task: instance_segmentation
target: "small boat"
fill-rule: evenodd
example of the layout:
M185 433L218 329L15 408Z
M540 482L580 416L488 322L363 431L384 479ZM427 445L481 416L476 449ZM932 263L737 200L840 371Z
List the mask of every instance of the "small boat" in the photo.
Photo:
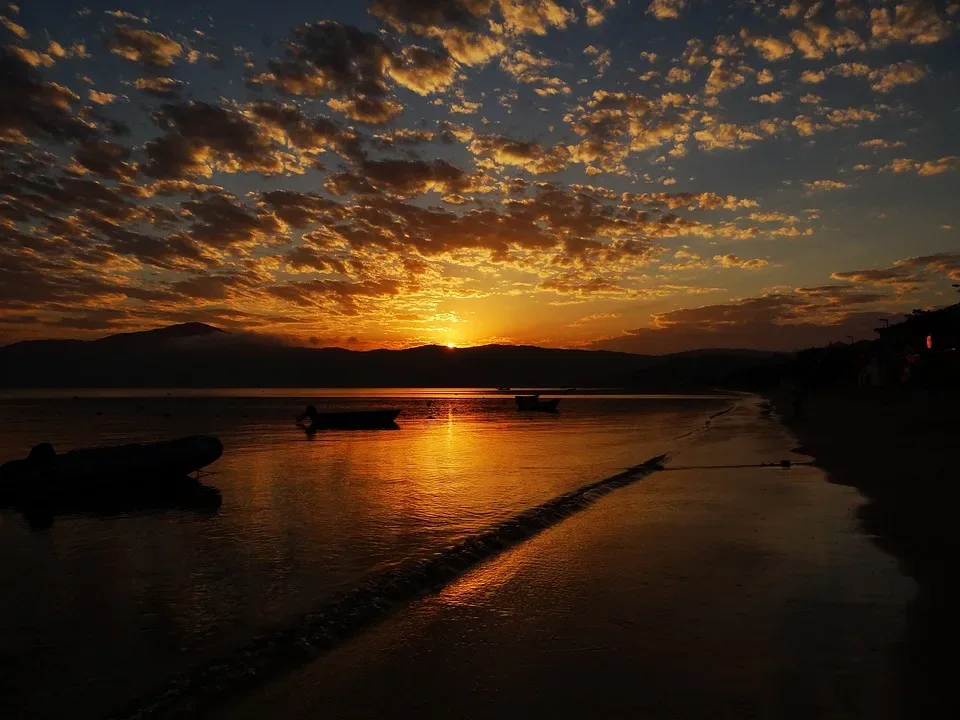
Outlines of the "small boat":
M541 400L539 394L534 394L530 395L519 395L514 397L517 405L517 409L521 411L557 412L560 399Z
M499 386L496 388L497 392L508 392L512 389L508 386Z
M395 409L344 411L318 412L310 406L307 411L297 419L297 423L304 427L309 431L328 430L394 429L398 426L395 421L401 410Z
M34 447L26 459L10 461L0 466L0 504L43 503L56 504L61 500L92 502L122 498L130 499L145 495L158 499L170 488L182 495L187 486L203 486L188 476L214 462L222 455L223 447L219 439L211 436L191 436L176 440L74 450L58 455L50 443L43 443Z

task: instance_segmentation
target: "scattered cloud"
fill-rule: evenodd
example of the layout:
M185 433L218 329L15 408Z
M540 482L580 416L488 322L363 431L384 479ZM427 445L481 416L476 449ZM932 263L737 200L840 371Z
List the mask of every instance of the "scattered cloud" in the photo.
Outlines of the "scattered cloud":
M871 87L880 92L889 92L898 86L917 83L927 75L927 69L918 63L910 61L893 64L881 69L870 72Z
M603 312L601 313L595 313L588 315L582 317L570 324L570 327L578 327L602 321L614 320L622 316L620 313Z
M870 10L869 19L870 35L874 44L882 47L890 44L905 43L924 45L937 43L947 38L951 32L950 24L941 17L935 4L926 0L904 0L893 7L878 7Z
M737 268L751 270L755 270L764 268L769 264L768 260L760 258L750 259L743 259L733 254L727 254L725 255L716 255L713 259L720 267L727 268Z
M563 170L570 161L569 152L562 146L547 148L535 142L515 140L500 136L478 136L470 142L469 149L477 156L488 160L493 167L511 166L521 168L533 174L551 174Z
M814 84L818 84L822 82L826 79L826 73L822 71L818 71L804 70L800 76L800 81L803 83Z
M795 215L791 215L775 211L757 211L749 214L747 218L754 221L764 223L775 222L790 225L796 224L799 220Z
M805 182L804 185L810 192L821 192L845 189L851 187L850 184L840 181L826 179L824 180L817 180Z
M427 95L448 89L453 83L456 72L456 63L451 56L415 46L406 48L396 61L390 65L388 72L397 83L421 95Z
M270 85L287 94L309 96L331 94L359 97L379 97L385 94L387 71L394 61L391 51L378 35L336 21L323 20L302 25L294 29L292 38L285 43L285 57L269 60L269 71L252 77L252 82L262 85Z
M872 150L884 150L905 147L905 142L901 140L890 140L879 138L875 138L857 143L860 147Z
M595 27L601 24L606 18L606 14L616 6L616 0L596 0L592 3L588 0L581 0L584 6L585 18L586 24L590 27Z
M344 114L352 120L368 124L377 125L386 123L397 117L404 110L399 103L393 100L376 97L358 97L349 99L331 98L327 104L331 109Z
M184 83L173 78L160 76L142 77L134 81L133 86L139 91L152 96L165 99L171 99L177 97Z
M773 104L778 103L783 100L784 96L783 92L772 92L770 93L765 93L758 96L751 97L752 101L764 104Z
M22 40L29 39L30 36L26 29L9 18L5 16L0 15L0 25L2 25L14 35L17 39Z
M92 103L100 105L108 105L114 102L118 97L112 93L102 92L92 89L88 90L88 91L88 98Z
M759 36L753 35L744 29L741 33L741 38L748 47L753 47L763 59L769 62L774 62L786 59L793 54L794 49L791 44L772 36Z
M686 5L686 0L652 0L649 4L647 12L655 17L659 20L675 19L679 18Z
M622 335L597 341L591 345L595 348L654 354L675 352L696 348L753 348L778 351L785 351L826 344L849 335L869 337L882 316L882 312L861 309L862 303L848 303L842 295L825 297L799 292L781 292L725 302L652 314L651 325L627 331Z
M718 58L711 62L711 70L706 82L705 91L707 95L716 95L724 91L733 89L743 84L746 79L745 75L736 67L722 58Z
M960 165L960 156L946 156L935 160L925 161L917 161L906 158L898 158L882 168L883 170L895 173L905 173L912 172L922 176L939 175L957 169Z
M107 44L113 53L128 60L142 63L148 66L162 68L168 67L184 55L184 48L180 43L162 33L121 24L115 27L112 35L108 37Z

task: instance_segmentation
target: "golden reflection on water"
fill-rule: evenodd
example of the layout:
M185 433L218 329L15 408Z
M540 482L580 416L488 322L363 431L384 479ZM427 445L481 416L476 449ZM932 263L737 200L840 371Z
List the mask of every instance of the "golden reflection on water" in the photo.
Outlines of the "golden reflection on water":
M502 422L487 422L481 426L448 407L445 420L439 423L423 423L411 431L409 426L378 443L375 466L367 469L357 468L350 471L374 474L380 479L371 478L368 501L392 516L402 508L403 522L415 517L429 526L450 516L450 509L456 507L461 516L464 531L475 526L475 517L485 515L492 518L498 515L490 510L515 506L527 493L517 491L516 483L507 480L511 466L516 467L523 443L515 438L498 437L504 429ZM356 464L362 465L367 457L366 447L358 446L354 448Z
M563 398L560 415L516 412L511 397L409 396L334 398L313 401L323 408L402 407L398 431L317 433L311 440L292 424L306 397L282 397L273 392L251 397L101 397L43 401L23 399L0 402L0 459L23 456L37 440L50 439L59 450L109 443L136 442L201 433L217 434L226 449L207 481L222 490L223 506L214 518L173 511L111 517L58 519L45 535L32 534L20 518L0 521L0 566L11 569L0 597L0 634L16 647L28 642L58 649L57 687L87 688L90 696L109 693L115 684L145 683L242 642L263 629L361 583L371 572L404 560L426 557L517 512L663 452L666 444L720 407L722 402ZM512 563L508 554L495 572L483 566L446 599L465 604L507 581ZM95 648L104 665L91 662L89 648Z

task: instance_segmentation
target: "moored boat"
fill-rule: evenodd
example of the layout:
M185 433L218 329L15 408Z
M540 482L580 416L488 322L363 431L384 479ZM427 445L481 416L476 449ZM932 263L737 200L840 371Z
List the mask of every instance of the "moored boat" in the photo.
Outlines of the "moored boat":
M222 455L223 447L219 439L211 436L191 436L175 440L73 450L59 455L48 442L35 446L26 459L10 461L0 466L0 503L16 504L26 501L55 501L66 498L131 497L144 493L155 496L166 487L184 488L184 479L215 461Z
M519 395L514 397L519 411L557 412L560 399L556 399L541 400L539 394L532 394L530 395Z
M312 406L308 406L307 411L296 420L309 431L328 430L396 429L397 425L395 421L402 410L396 409L388 409L318 412Z

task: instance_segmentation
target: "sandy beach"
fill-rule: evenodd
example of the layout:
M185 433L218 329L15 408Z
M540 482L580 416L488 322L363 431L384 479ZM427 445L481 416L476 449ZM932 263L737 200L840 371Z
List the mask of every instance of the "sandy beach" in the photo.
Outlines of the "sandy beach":
M360 718L390 716L449 717L534 716L787 718L903 716L904 683L896 649L906 630L906 613L915 585L857 526L856 513L863 500L856 490L828 482L822 469L805 464L783 469L758 465L805 458L791 452L797 442L774 417L764 415L757 400L750 399L670 456L665 469L600 498L594 505L460 577L435 594L416 601L355 638L290 675L246 692L212 715L217 718L314 717Z

